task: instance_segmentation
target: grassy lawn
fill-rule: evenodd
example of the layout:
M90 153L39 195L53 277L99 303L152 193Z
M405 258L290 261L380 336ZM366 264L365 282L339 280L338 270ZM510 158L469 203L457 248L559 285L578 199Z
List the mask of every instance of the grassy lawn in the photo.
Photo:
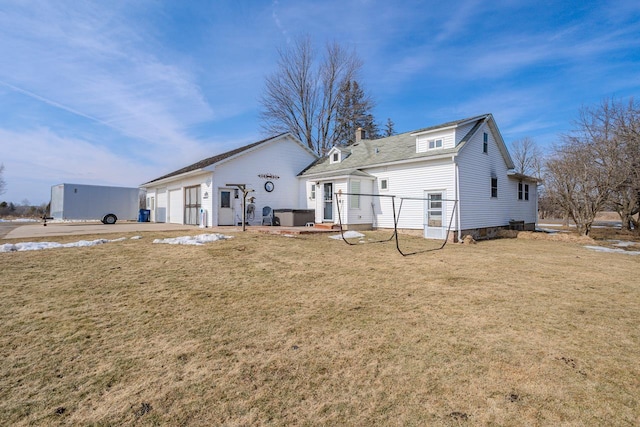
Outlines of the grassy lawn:
M0 425L378 425L640 425L640 283L638 276L640 257L591 252L578 243L515 239L488 240L475 245L448 245L442 250L402 258L392 243L349 246L322 235L296 238L248 233L202 246L152 245L152 239L185 234L167 233L87 248L73 248L0 254ZM435 246L424 239L404 237L406 250ZM59 242L81 240L63 236Z

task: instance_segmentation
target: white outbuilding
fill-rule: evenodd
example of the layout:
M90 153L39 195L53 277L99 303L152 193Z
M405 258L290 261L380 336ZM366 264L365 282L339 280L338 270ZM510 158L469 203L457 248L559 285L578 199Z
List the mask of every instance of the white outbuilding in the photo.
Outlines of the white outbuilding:
M285 133L250 144L200 161L140 185L147 191L147 207L150 211L150 221L155 222L164 222L191 225L237 225L242 223L242 207L243 191L235 184L239 184L248 191L245 220L249 225L258 225L263 223L263 214L278 209L288 210L297 209L303 205L305 196L301 191L297 174L318 158L314 152L289 133Z

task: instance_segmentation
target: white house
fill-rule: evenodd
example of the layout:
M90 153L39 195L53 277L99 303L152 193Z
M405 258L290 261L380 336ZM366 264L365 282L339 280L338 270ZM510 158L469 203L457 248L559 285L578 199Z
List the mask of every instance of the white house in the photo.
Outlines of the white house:
M230 184L242 184L249 190L254 190L247 196L250 201L246 219L249 224L261 224L263 207L291 209L298 208L305 195L299 195L300 187L297 174L317 158L316 154L291 134L287 133L259 141L200 161L140 185L147 190L147 207L150 211L150 221L155 222L165 222L181 224L200 225L202 216L207 226L218 225L234 225L242 223L242 191L236 186Z
M307 194L306 206L316 212L315 223L341 223L351 229L394 228L394 216L391 195L398 196L395 200L398 228L422 230L425 238L449 238L454 240L467 234L477 237L491 236L500 228L515 226L534 229L537 218L537 179L513 172L514 165L492 115L486 114L375 140L367 140L356 134L355 144L345 147L333 147L325 157L317 161L299 174L303 191Z

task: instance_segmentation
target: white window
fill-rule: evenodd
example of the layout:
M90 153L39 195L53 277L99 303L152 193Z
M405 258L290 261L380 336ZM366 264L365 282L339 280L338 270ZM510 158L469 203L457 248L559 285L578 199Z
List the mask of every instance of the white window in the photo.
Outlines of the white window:
M355 209L359 209L360 207L360 195L357 193L360 193L360 181L351 181L351 186L350 193L354 193L350 195L350 208Z
M523 184L524 183L520 182L518 184L518 200L523 200Z
M310 191L310 198L311 200L315 200L316 196L316 186L315 184L311 184Z
M435 149L442 148L443 143L442 139L435 139L433 140L429 140L428 143L428 148L431 149Z
M380 190L383 191L387 191L388 189L388 178L384 178L380 180Z
M518 184L518 199L528 201L529 199L529 186L528 184L524 184L520 181Z

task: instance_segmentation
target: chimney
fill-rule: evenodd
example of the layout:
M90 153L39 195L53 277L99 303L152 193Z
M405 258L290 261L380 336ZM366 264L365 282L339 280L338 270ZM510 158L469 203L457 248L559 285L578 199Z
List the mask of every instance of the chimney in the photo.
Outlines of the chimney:
M360 128L358 128L356 129L355 138L355 143L357 143L364 139L365 139L365 133L364 129Z

